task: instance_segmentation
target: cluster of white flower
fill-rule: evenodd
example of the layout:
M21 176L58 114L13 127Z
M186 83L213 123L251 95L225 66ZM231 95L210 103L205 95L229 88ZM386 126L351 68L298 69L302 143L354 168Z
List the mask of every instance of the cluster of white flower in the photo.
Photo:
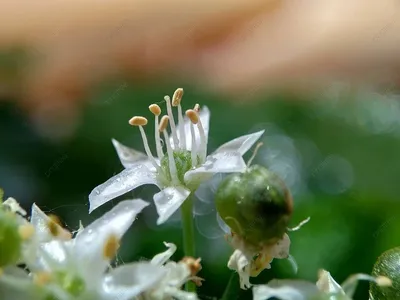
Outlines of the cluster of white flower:
M202 278L196 276L201 269L200 260L188 255L178 262L169 261L176 250L175 244L165 243L167 250L148 261L133 262L115 267L111 265L120 246L121 239L140 213L149 203L139 199L122 201L101 217L85 228L81 224L77 231L71 232L64 228L56 216L46 214L33 204L30 218L26 219L26 213L12 197L2 203L2 192L0 189L0 299L11 300L160 300L178 299L185 300L198 300L197 293L181 290L186 283L191 282L201 285ZM153 156L143 127L148 123L147 119L139 116L133 117L128 123L139 128L144 144L145 154L112 140L124 170L94 189L89 196L90 212L108 201L124 194L144 184L153 184L160 188L160 192L154 195L154 201L158 215L157 225L164 223L177 211L202 183L217 173L243 173L249 170L243 159L244 155L262 135L263 131L242 136L224 144L208 156L207 149L210 113L207 107L200 108L198 104L183 115L181 105L183 90L178 88L172 98L165 96L167 114L160 119L161 109L157 104L150 105L149 110L155 117L155 145L157 156ZM256 276L265 269L269 269L273 258L289 258L290 237L285 233L266 243L249 244L245 236L240 236L232 230L227 237L234 250L227 266L239 274L241 289L253 288L253 300L265 300L274 297L285 300L298 300L321 295L336 295L344 299L351 299L358 279L374 281L380 285L389 285L391 281L384 277L377 278L360 274L353 276L341 286L334 281L328 272L322 271L317 285L300 281L274 280L267 285L253 285L248 278ZM172 107L177 107L179 123L175 124ZM169 123L172 136L166 131ZM190 209L188 221L193 221ZM162 144L167 148L164 155ZM287 209L291 213L291 204Z
M26 214L13 199L8 199L0 206L0 217L2 222L6 216L16 224L15 229L17 239L10 238L12 229L4 236L8 239L7 244L0 242L2 253L11 247L10 243L18 244L18 249L13 249L13 253L18 253L17 259L6 261L1 265L0 286L1 298L8 300L30 299L35 300L68 300L72 299L93 300L167 299L177 299L190 300L197 299L196 294L181 290L182 286L190 280L200 282L196 274L201 268L199 259L185 258L177 263L169 260L176 250L176 245L169 243L165 243L168 250L157 255L152 260L129 263L113 268L110 264L114 258L120 245L121 238L132 224L139 213L150 204L140 199L122 201L111 210L85 228L81 226L76 232L72 233L62 227L55 216L47 215L33 203L30 221L22 217ZM25 268L17 267L21 265Z

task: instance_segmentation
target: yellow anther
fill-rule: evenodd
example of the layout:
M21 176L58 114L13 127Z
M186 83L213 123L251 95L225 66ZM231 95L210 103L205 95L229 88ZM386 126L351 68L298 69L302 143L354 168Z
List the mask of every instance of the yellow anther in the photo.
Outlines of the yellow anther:
M377 286L378 285L382 287L388 287L392 286L392 280L390 278L383 276L378 276L376 279Z
M51 273L47 272L38 272L34 274L34 278L33 280L35 284L42 286L48 283L52 278Z
M133 126L145 126L147 123L148 122L146 118L141 116L136 116L132 117L129 121L129 124Z
M61 226L61 222L59 218L55 215L48 215L49 219L50 219L47 225L50 232L54 237L58 236L60 233Z
M103 257L110 260L114 258L120 246L120 240L116 235L112 234L106 241L106 242L103 249Z
M19 234L20 236L23 240L27 240L31 238L34 234L35 230L34 226L30 224L24 224L26 225L21 225L18 230L19 230Z
M176 106L175 107L179 105L183 96L183 90L182 88L178 88L174 93L172 99L172 106Z
M187 110L186 113L186 115L190 120L193 124L197 124L199 121L199 117L196 111L194 110Z
M162 117L159 125L159 131L162 132L167 128L169 121L169 117L165 115L165 116Z
M195 104L194 108L193 109L194 111L198 113L200 110L200 105L199 104Z
M188 257L184 257L181 261L187 265L191 273L191 276L195 276L202 268L201 263L200 265L201 259L202 258L198 258L196 259L192 257L186 256Z
M155 116L159 116L161 113L161 108L156 104L151 104L149 107L150 112L152 112Z

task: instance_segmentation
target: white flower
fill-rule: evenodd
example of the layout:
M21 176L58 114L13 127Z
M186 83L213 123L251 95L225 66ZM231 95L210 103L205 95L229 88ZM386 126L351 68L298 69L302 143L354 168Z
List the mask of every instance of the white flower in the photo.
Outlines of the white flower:
M253 249L242 243L242 240L235 238L238 237L234 234L231 243L236 249L230 258L228 264L228 268L237 272L239 276L241 289L249 289L252 285L249 279L257 276L265 269L270 269L271 267L270 263L272 262L274 258L281 259L289 257L290 240L288 235L286 233L282 239L274 244L262 247L262 249Z
M148 203L139 199L123 201L103 216L79 232L75 238L67 240L57 239L39 243L37 251L36 262L28 265L34 276L38 277L48 291L60 300L67 299L130 299L135 296L142 290L150 286L164 275L157 267L139 264L135 268L136 273L126 274L121 277L122 272L134 272L125 266L113 270L106 274L110 262L114 257L119 246L119 241L131 225L137 216ZM35 206L36 215L32 216L31 224L35 224L38 235L42 237L46 235L45 224L51 224L52 219L48 217ZM121 280L136 280L132 286L125 286L123 295L114 289L110 289L110 278L118 275ZM122 281L116 281L121 285ZM54 235L53 229L49 228Z
M382 276L378 277L374 277L364 274L356 274L351 276L340 286L332 277L329 272L325 270L321 270L319 273L319 278L316 284L300 280L272 280L266 285L253 286L253 300L267 300L273 297L283 300L300 300L315 299L319 296L323 299L330 299L330 297L339 296L343 300L351 300L356 289L359 280L371 281L376 283L381 286L390 286L391 282L389 278Z
M228 242L232 245L235 250L228 262L228 268L237 272L239 276L241 289L246 289L251 288L250 277L257 277L263 270L271 268L271 262L275 259L283 259L287 258L291 261L297 273L297 265L293 258L289 255L290 245L290 237L285 233L281 239L271 244L260 243L259 247L256 247L247 243L244 238L232 232L227 236ZM297 231L311 219L307 218L294 228L288 228L287 231Z
M177 107L179 124L175 125L171 104L171 99L167 96L165 97L168 116L163 116L159 123L159 117L161 113L160 107L155 104L150 105L149 109L155 116L155 140L157 157L153 156L149 148L147 138L143 128L147 123L147 119L143 117L133 117L130 121L131 125L138 126L141 133L146 154L129 148L113 140L114 145L125 169L94 189L89 196L90 212L108 201L145 184L155 184L162 190L153 197L159 217L156 223L161 224L167 220L199 185L216 173L229 173L245 171L246 165L242 157L260 137L264 131L260 131L255 133L239 137L221 146L213 153L207 156L207 144L210 112L206 106L201 109L197 104L194 109L185 111L187 116L183 117L181 105L180 105L183 89L177 89L172 100L172 106ZM160 133L163 134L167 153L164 155L161 143ZM171 129L171 138L167 132L168 122Z

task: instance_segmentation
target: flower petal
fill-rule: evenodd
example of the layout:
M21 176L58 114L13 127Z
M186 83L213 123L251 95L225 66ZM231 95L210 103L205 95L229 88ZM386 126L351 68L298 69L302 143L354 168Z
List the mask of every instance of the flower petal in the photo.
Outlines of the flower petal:
M150 263L152 264L159 265L164 265L172 256L176 251L177 249L176 245L172 243L168 243L164 242L165 246L169 248L169 249L164 252L160 253L153 257L153 258Z
M199 114L200 119L205 133L206 139L208 139L209 127L210 113L210 109L209 111L208 107L204 106L205 107L201 107ZM186 149L190 151L192 147L192 139L191 135L190 126L191 122L189 118L185 115L184 118L184 127L186 139ZM197 128L196 131L196 144L199 145L200 143L200 136L197 131ZM179 131L182 126L182 124L178 124L177 127L178 133L180 132ZM174 146L172 136L170 138L170 143L173 148ZM179 134L178 135L179 138Z
M135 200L127 200L121 202L103 216L98 219L82 230L79 235L78 234L74 240L74 256L73 260L79 264L78 268L83 272L84 278L90 278L103 273L109 263L110 257L105 257L104 253L104 249L106 242L112 235L119 239L121 239L124 234L129 228L139 213L150 204L140 199Z
M110 200L115 198L142 185L147 184L153 184L158 185L156 174L148 169L145 165L138 164L128 169L124 169L123 171L109 179L104 183L98 186L90 193L89 198L90 206L89 213L93 212L92 211Z
M252 286L249 280L250 276L250 260L243 253L243 252L237 249L234 252L231 256L229 260L227 265L229 269L234 270L239 273L238 274L240 279L240 287L245 290L251 287Z
M18 213L23 216L26 216L27 213L26 212L19 204L14 198L10 197L2 203L3 205L8 207L13 213Z
M113 299L124 300L131 299L148 290L154 288L166 275L166 270L159 266L144 262L138 262L140 263L135 263L124 265L114 269L104 278L102 286L103 299Z
M112 139L112 141L113 145L122 164L125 168L130 168L139 163L146 165L150 170L154 167L153 166L149 159L147 155L143 153L132 148L126 146L114 139Z
M318 295L318 290L315 285L309 282L304 281L300 280L272 280L266 285L258 285L253 287L253 300L267 300L272 298L276 298L282 300L306 300L313 296Z
M34 226L35 230L36 239L40 242L46 242L54 239L54 236L50 233L49 228L49 223L53 221L34 203L31 209L31 214L30 223ZM70 239L70 233L66 230L57 224L53 224L56 226L56 231L59 233L57 237L64 239Z
M342 288L333 278L328 271L324 270L320 270L319 274L319 278L316 284L319 290L325 293L339 293L343 295L344 295L344 292Z
M220 153L215 153L207 157L205 163L199 167L195 169L189 171L185 173L184 179L188 186L197 186L201 183L210 178L217 173L225 173L244 172L246 169L246 164L243 159L241 154L238 152L218 152Z
M176 186L178 187L168 187L162 190L153 197L157 212L159 216L157 223L159 225L165 222L181 205L185 201L191 192L187 188Z
M241 136L230 141L224 144L217 149L214 153L227 152L234 151L238 152L242 155L246 153L261 136L264 132L266 130L262 130L251 134Z

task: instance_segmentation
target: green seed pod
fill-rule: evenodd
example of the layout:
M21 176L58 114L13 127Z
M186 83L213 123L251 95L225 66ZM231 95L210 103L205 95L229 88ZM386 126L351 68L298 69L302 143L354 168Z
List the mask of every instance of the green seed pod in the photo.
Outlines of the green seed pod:
M216 195L216 204L218 212L222 218L235 234L237 234L246 241L255 246L262 244L274 243L277 239L281 239L287 229L288 222L292 213L293 207L292 198L288 189L282 180L275 174L264 167L256 165L253 165L244 173L233 174L224 179L218 188Z
M372 282L370 285L370 300L395 300L400 299L400 247L396 247L385 252L378 258L373 268L372 272L372 276L385 276L389 278L392 282L392 287L381 287L376 284Z
M16 263L20 255L20 251L22 243L22 239L19 233L19 225L17 220L16 215L6 210L0 205L0 267Z

